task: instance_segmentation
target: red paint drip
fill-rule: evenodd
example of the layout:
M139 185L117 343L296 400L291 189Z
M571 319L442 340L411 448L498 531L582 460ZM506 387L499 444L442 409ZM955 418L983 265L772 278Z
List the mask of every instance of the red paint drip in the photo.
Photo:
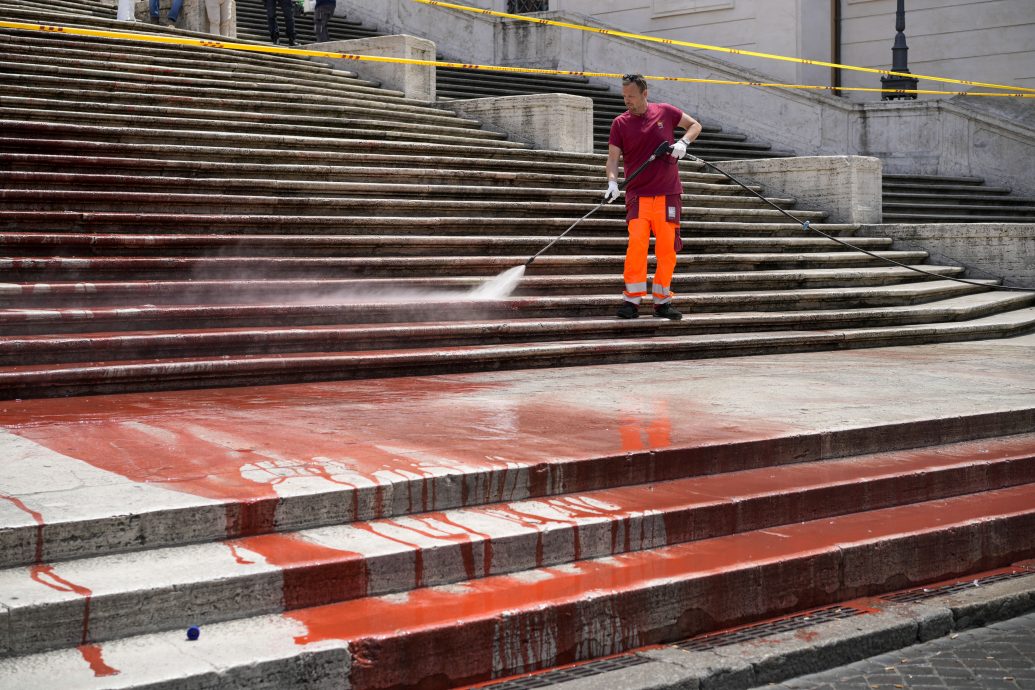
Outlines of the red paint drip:
M45 523L41 513L30 508L22 501L17 497L2 493L0 493L0 498L9 501L17 508L28 514L37 523L36 532L36 539L34 559L34 563L41 563L43 559L43 532Z
M101 646L96 644L90 644L88 645L81 645L77 648L83 658L88 664L96 677L105 677L119 675L120 671L108 665L103 659Z
M86 644L89 636L90 607L92 594L92 590L64 579L55 573L52 565L42 565L38 564L31 567L30 571L31 577L36 582L60 592L72 592L84 597L84 609L81 640L81 644Z
M363 522L355 523L353 526L376 536L400 544L414 550L415 560L415 587L423 587L424 579L424 570L423 551L419 545L402 540L382 533L377 531L372 524Z
M323 605L333 602L366 596L368 592L368 574L366 560L361 554L332 548L309 541L297 534L285 533L274 533L255 536L226 543L233 553L239 547L262 555L269 564L280 567L283 572L283 595L284 607L288 610Z
M225 542L234 558L237 563L241 565L250 565L255 563L256 561L248 560L241 556L238 550L238 544L231 542Z

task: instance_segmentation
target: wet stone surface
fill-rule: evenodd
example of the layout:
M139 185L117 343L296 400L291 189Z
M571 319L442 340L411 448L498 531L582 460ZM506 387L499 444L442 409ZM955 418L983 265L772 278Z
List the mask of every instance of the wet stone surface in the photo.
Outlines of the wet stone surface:
M903 688L909 690L1035 690L1035 612L982 628L969 630L828 671L762 687L786 690L878 690Z

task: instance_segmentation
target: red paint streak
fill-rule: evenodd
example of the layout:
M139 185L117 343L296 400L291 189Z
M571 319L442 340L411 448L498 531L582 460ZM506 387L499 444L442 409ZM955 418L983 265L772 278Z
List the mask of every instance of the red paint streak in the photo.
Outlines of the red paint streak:
M81 639L81 644L86 644L89 637L90 610L92 590L64 579L53 571L54 566L37 564L30 567L30 575L33 580L43 585L60 592L71 592L84 597L84 608Z
M413 550L415 562L414 567L415 571L414 576L414 586L418 588L423 587L424 579L424 568L423 551L420 546L377 531L373 523L358 522L352 525L377 537L397 543ZM395 524L388 521L379 524Z
M226 544L230 550L236 562L241 565L251 565L255 563L255 561L244 559L239 553L238 548L238 544L234 542L226 542Z
M17 508L29 515L36 523L36 539L34 557L34 563L41 563L43 559L44 534L43 534L45 523L41 513L30 508L21 500L17 497L2 493L0 493L0 498L9 501Z
M354 642L378 640L377 664L353 670L354 687L387 687L417 684L437 657L430 651L447 644L470 651L440 686L482 680L471 674L491 668L496 625L504 625L512 636L548 624L559 646L553 658L521 659L520 667L570 662L575 650L559 648L579 637L573 629L585 625L579 611L599 612L586 598L587 592L606 593L616 604L617 615L635 615L645 603L643 597L666 594L695 604L674 630L670 620L662 624L665 635L693 634L787 610L786 591L797 592L797 606L818 606L887 589L885 578L940 579L960 568L972 568L989 558L1016 560L1032 556L1035 549L1027 537L1035 528L1035 484L923 504L910 505L784 526L777 531L757 531L572 564L563 570L544 569L548 577L530 582L514 576L494 576L468 582L463 589L429 588L410 591L404 602L392 597L365 598L285 614L306 626L307 633L296 638L299 645L330 639ZM656 634L622 620L615 648L660 642ZM965 562L953 546L975 541L997 545L996 554L976 554ZM763 582L763 598L728 596L737 587L757 586ZM895 539L895 548L883 548L881 558L872 558L873 545ZM988 521L990 506L1005 520Z
M288 610L325 604L336 601L366 596L368 591L368 574L366 560L361 554L332 548L307 540L297 534L285 533L273 533L244 538L226 543L236 557L238 547L263 555L267 563L281 568L283 573L283 595L284 607Z
M479 532L468 527L453 520L445 513L431 513L427 516L464 531L471 535L480 538L483 550L482 576L487 576L492 572L493 549L493 544L491 534ZM473 550L471 546L470 540L467 541L469 555L465 556L465 567L472 573L467 577L474 578ZM469 567L467 561L468 557L470 561Z
M81 645L77 647L84 660L88 663L96 678L97 677L105 677L117 675L121 672L108 665L103 659L101 645L91 644L89 645Z

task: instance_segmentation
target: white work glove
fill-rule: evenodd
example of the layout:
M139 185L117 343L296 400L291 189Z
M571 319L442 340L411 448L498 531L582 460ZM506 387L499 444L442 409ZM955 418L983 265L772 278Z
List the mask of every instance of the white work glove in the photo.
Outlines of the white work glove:
M685 157L687 153L687 143L682 139L680 139L675 142L670 151L670 155L677 160L679 160Z
M618 198L620 191L617 182L613 180L609 180L607 188L604 194L604 199L605 203L609 203Z

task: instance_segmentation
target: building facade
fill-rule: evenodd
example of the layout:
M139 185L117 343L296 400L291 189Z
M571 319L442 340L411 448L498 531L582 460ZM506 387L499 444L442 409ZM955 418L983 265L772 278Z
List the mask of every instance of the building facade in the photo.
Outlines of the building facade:
M549 0L548 9L583 14L630 32L734 48L884 69L891 68L891 49L895 34L896 0ZM906 0L906 32L909 48L909 67L915 73L1035 88L1035 0ZM719 57L764 73L779 81L836 86L837 75L829 68L740 56L715 54ZM844 70L840 85L854 87L881 87L879 75ZM880 94L844 92L847 98L862 101L879 100ZM474 4L501 10L508 8L505 0L483 0ZM920 88L950 90L968 88L921 81Z

